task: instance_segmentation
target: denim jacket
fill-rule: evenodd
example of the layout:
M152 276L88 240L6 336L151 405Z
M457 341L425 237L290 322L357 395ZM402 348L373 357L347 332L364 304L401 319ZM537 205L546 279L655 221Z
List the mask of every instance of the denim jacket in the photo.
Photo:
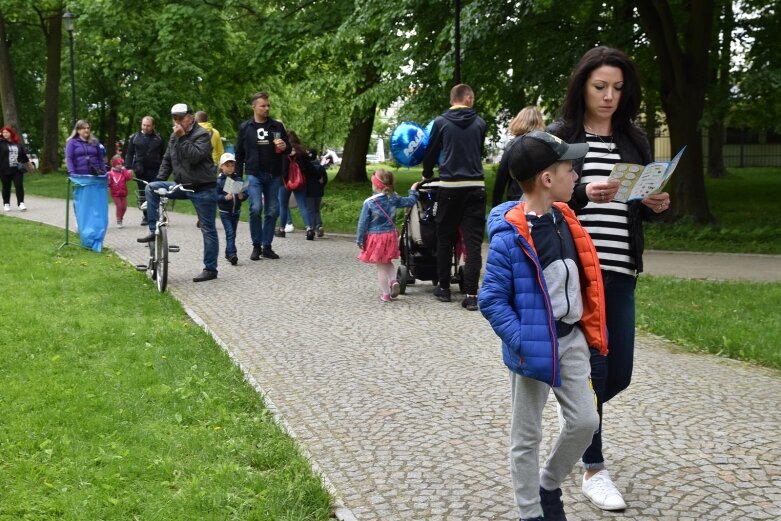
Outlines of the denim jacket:
M366 199L363 204L358 224L356 241L359 246L363 246L367 233L383 233L396 230L395 218L396 210L401 207L411 207L416 204L418 197L418 192L410 189L408 197L402 197L395 193L390 196L380 193Z

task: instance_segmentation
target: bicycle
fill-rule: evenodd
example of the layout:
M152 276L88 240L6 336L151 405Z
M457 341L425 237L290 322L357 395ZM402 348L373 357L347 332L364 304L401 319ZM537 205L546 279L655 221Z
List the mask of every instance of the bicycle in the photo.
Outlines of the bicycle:
M186 192L193 192L194 190L184 188L180 183L169 187L160 187L156 191L159 196L158 215L156 225L154 241L148 242L149 252L149 259L146 265L136 265L136 269L143 272L150 271L152 280L155 280L158 291L162 293L166 290L168 279L168 254L179 252L179 246L169 244L167 235L168 221L167 209L169 201L169 195L178 190ZM146 184L150 182L137 179Z

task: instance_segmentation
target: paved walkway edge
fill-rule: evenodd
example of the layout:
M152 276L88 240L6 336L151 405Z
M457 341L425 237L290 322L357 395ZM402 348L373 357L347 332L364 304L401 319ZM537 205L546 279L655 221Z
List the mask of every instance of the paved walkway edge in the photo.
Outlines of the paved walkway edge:
M168 293L180 303L189 317L216 342L243 374L245 380L258 394L267 410L271 412L273 421L293 439L298 450L308 461L312 470L321 480L324 486L333 498L331 507L333 516L340 521L358 521L355 516L338 495L337 491L321 467L308 450L299 443L296 432L286 420L263 387L241 362L237 360L230 348L208 325L200 316L172 291L169 289ZM114 249L106 248L132 267L136 265Z

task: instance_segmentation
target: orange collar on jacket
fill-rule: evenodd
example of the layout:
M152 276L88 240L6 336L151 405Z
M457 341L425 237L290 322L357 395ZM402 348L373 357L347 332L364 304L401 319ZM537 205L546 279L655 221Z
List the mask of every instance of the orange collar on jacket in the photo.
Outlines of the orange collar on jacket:
M605 303L604 288L598 256L592 240L588 233L579 222L573 210L566 203L556 202L554 206L561 211L570 229L579 258L581 289L583 301L583 313L580 323L589 346L597 348L602 355L606 355L608 351L608 345L605 312ZM532 247L536 251L527 221L524 202L520 202L505 214L505 219L516 228Z

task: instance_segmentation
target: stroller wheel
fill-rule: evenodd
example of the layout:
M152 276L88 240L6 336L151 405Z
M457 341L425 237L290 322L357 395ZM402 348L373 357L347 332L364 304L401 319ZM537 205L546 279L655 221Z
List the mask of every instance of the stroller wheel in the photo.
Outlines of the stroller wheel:
M406 294L406 288L408 280L408 268L404 265L400 265L397 269L397 279L399 283L399 289L400 294Z

